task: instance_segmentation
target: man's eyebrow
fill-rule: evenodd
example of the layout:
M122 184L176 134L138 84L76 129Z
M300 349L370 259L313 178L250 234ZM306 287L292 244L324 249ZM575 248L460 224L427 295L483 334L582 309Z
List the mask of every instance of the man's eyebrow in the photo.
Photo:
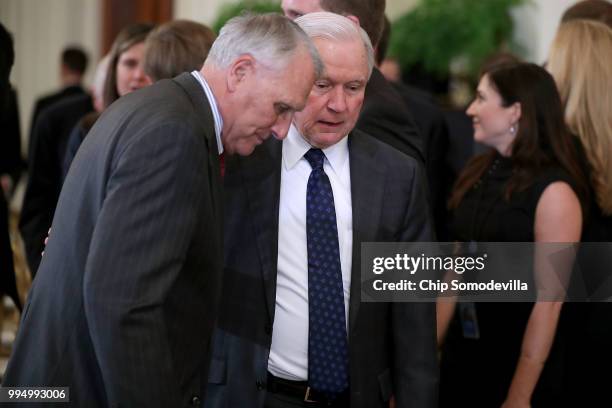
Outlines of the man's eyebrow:
M286 105L290 110L295 111L301 111L306 105L306 103L299 104L295 104L288 102L281 102L281 104Z

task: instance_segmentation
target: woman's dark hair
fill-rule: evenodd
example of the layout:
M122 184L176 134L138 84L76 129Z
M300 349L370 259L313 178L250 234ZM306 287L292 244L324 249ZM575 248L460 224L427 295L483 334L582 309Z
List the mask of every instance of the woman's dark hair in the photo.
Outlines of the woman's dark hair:
M139 43L143 43L150 31L154 28L154 24L142 23L136 23L127 26L120 31L115 40L111 48L107 74L104 85L103 98L105 108L119 98L117 86L116 68L121 54L133 46Z
M585 175L579 163L578 154L571 135L565 124L562 104L553 78L546 70L537 65L529 63L511 63L492 66L481 75L487 76L490 84L501 96L502 106L508 107L517 102L521 105L521 116L518 123L518 131L511 147L511 156L513 172L504 192L504 198L508 200L513 192L522 191L529 187L537 175L544 169L552 165L557 165L564 169L572 178L578 197L584 205L588 197L588 190ZM456 208L470 188L478 181L494 159L496 152L492 150L472 159L461 173L453 189L449 202L449 208Z

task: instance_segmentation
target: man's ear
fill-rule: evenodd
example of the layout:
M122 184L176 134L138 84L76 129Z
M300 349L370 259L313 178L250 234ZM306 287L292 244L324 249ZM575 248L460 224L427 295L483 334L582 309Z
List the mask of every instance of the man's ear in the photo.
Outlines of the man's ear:
M358 26L360 27L360 22L358 17L354 15L348 14L350 15L346 15L345 17L352 21Z
M255 61L253 57L247 54L239 57L231 64L228 71L227 82L228 91L233 92L239 85L239 84L245 81L247 77L253 73L255 69Z

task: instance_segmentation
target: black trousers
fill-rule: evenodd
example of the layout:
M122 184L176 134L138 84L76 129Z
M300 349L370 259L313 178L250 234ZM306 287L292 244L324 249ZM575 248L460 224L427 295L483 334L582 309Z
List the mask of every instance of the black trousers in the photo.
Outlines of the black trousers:
M266 397L264 408L293 408L297 407L304 408L322 408L328 406L317 403L308 403L299 398L278 393L272 393L268 391ZM332 404L329 408L350 408L350 403L347 398L339 401Z

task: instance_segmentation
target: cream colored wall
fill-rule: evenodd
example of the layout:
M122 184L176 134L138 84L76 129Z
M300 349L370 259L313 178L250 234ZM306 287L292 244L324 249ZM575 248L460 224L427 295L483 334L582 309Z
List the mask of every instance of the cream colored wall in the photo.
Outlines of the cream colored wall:
M546 60L549 48L555 34L562 15L567 8L576 3L576 0L531 0L522 6L514 9L512 13L515 25L514 38L517 43L522 45L525 51L524 57L529 61L536 63L542 63Z
M223 4L234 2L233 0L174 0L174 14L175 18L187 18L207 24L211 24L217 16L218 8ZM418 0L387 0L387 12L390 17L395 17L404 13L417 4Z
M223 0L174 0L173 4L174 6L174 17L176 18L189 19L206 24L212 24L216 17L219 9L222 4L230 3L233 1Z

